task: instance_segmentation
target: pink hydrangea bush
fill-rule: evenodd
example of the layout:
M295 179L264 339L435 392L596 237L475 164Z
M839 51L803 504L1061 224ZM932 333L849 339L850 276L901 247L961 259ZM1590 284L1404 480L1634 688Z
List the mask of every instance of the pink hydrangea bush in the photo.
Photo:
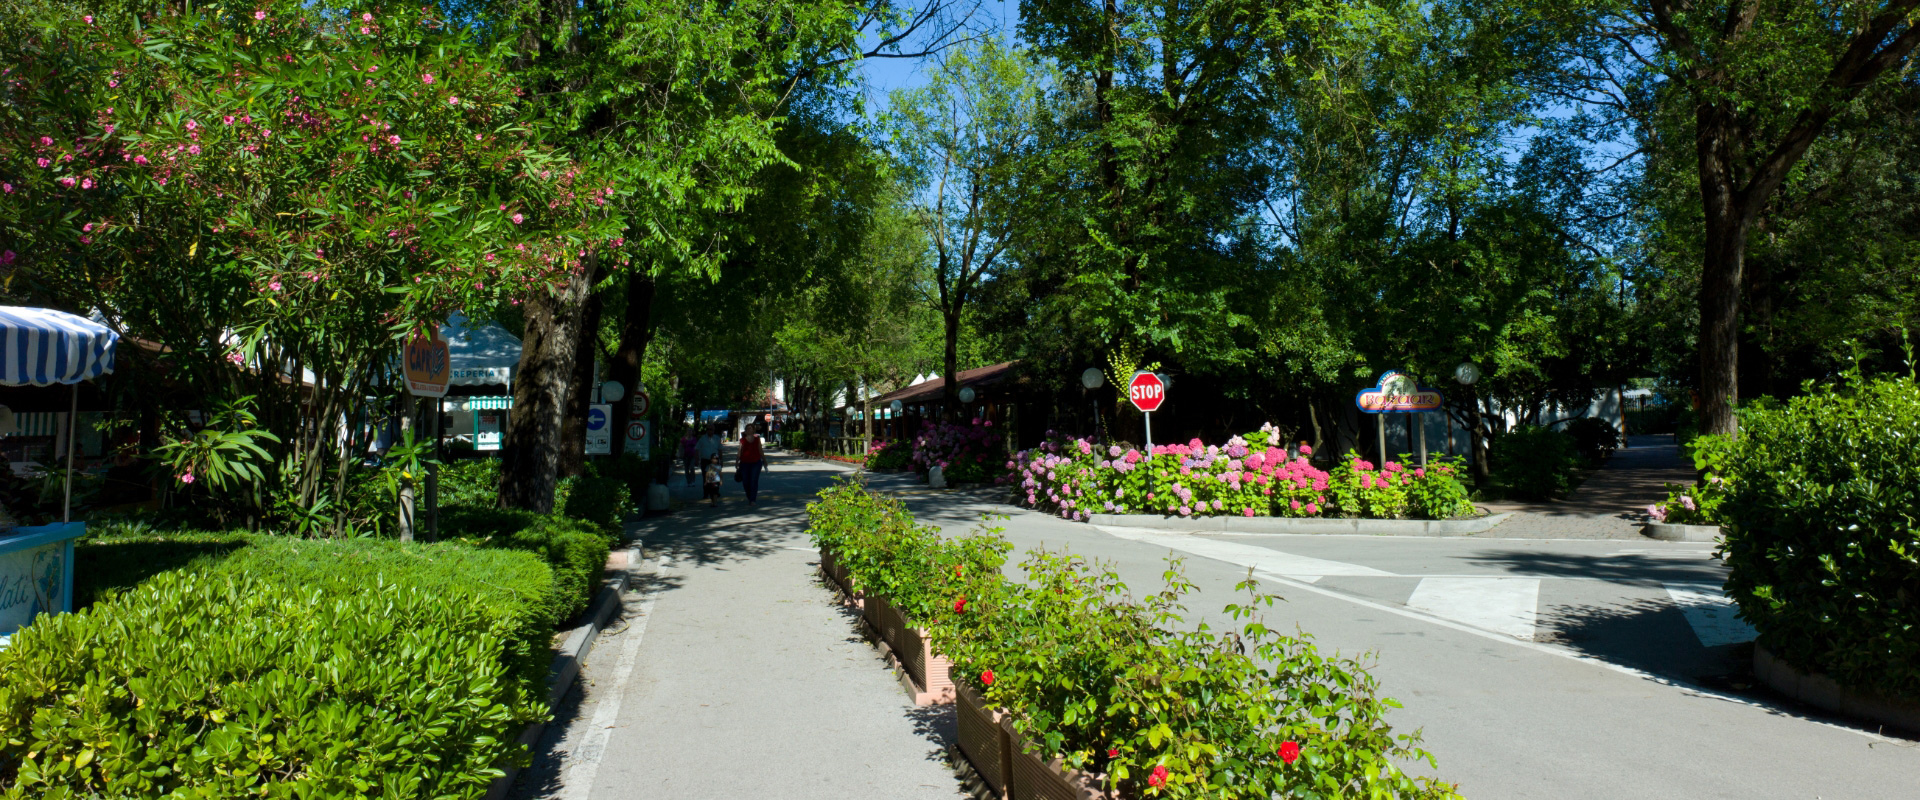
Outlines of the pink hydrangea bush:
M911 467L924 475L936 466L941 467L945 478L951 482L982 482L994 479L1005 452L1005 440L992 422L976 419L966 423L926 423L912 441Z

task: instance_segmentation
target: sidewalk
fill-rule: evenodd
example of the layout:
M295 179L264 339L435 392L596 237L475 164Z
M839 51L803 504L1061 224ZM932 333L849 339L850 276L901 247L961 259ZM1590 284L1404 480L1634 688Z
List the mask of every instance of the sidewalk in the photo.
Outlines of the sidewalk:
M748 509L737 484L728 483L719 510L699 503L633 525L648 557L621 619L611 623L592 653L581 683L555 718L515 796L603 800L781 798L955 798L963 795L945 756L954 731L951 708L914 709L881 657L858 635L854 615L836 605L815 577L817 558L804 535L804 502L849 468L774 452L759 508ZM674 486L674 492L698 498L699 487Z
M1691 484L1696 477L1692 464L1681 458L1672 434L1629 437L1629 448L1617 450L1604 467L1594 473L1566 500L1542 503L1484 503L1479 506L1493 513L1512 512L1516 515L1481 536L1497 538L1614 539L1642 540L1641 527L1647 520L1645 506L1666 498L1665 484Z

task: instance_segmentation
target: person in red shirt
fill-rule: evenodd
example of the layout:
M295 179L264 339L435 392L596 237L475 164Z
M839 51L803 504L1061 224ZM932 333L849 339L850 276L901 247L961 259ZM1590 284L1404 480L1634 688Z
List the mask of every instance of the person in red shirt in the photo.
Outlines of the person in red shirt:
M762 444L755 425L749 425L742 436L738 457L737 471L744 488L749 507L756 505L759 486L759 479L765 465L765 461Z

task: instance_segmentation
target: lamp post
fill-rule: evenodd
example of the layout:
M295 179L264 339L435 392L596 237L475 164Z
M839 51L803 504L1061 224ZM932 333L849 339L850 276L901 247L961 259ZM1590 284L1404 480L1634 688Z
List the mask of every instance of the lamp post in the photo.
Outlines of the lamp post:
M1089 367L1082 372L1080 379L1084 390L1083 394L1097 389L1104 384L1104 376L1097 367ZM1095 398L1093 404L1095 415L1095 439L1104 439L1100 435L1102 424L1098 398Z
M1469 455L1473 472L1477 484L1483 480L1479 450L1479 443L1481 436L1477 396L1472 392L1471 388L1481 376L1481 369L1471 362L1462 362L1453 369L1453 378L1461 385L1468 388L1469 413L1467 417L1469 425ZM1449 422L1449 431L1451 440L1451 430ZM1450 440L1449 447L1450 452L1452 447Z

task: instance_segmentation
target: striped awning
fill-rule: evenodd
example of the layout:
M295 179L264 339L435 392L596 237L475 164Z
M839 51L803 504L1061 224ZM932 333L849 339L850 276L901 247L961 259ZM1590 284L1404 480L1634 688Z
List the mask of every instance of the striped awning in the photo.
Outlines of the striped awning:
M513 402L512 396L475 396L468 399L467 406L468 410L484 410L511 409Z
M14 434L20 436L56 436L60 428L60 422L64 414L57 412L27 412L14 414L14 421L17 429Z
M43 308L0 306L0 385L33 385L74 384L96 378L113 370L117 334L102 325L72 314Z

